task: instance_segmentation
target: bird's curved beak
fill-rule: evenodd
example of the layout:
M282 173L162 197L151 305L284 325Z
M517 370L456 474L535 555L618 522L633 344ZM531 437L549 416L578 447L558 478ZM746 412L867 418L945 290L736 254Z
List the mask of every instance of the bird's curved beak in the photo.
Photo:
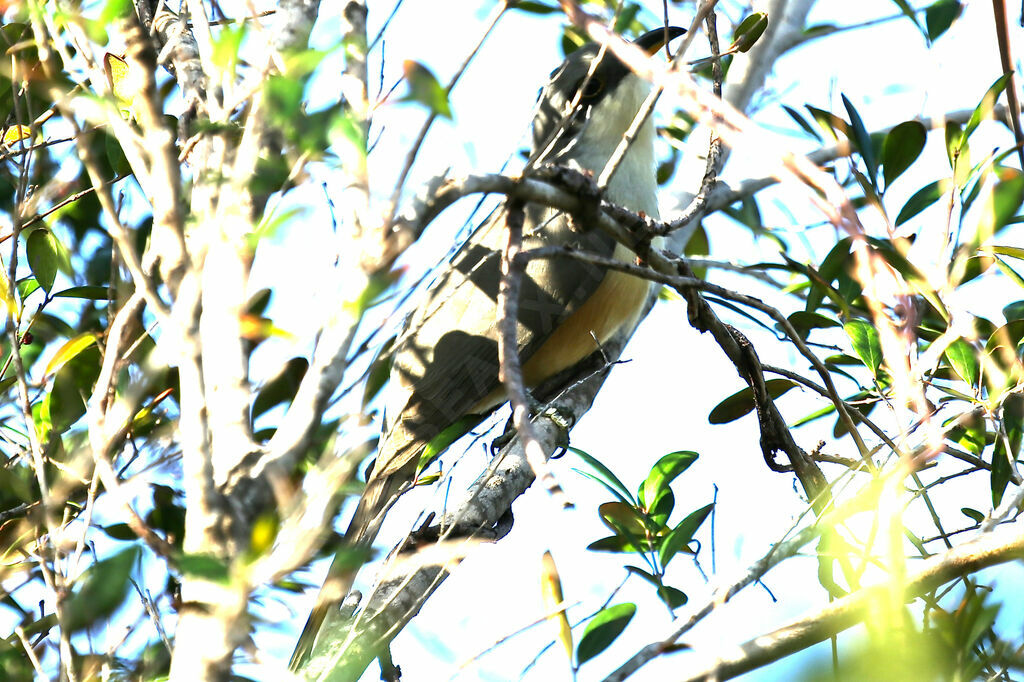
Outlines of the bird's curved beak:
M649 55L653 56L663 47L672 40L686 33L686 29L674 26L657 28L642 35L633 41L635 45L641 48Z

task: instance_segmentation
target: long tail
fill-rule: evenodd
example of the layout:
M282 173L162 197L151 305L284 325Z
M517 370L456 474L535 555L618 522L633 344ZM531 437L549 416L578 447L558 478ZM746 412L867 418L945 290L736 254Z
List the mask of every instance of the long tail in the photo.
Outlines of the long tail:
M388 473L383 471L381 477L371 474L346 533L342 544L332 563L315 605L299 638L289 664L290 671L297 672L308 661L321 628L329 612L340 604L349 592L361 564L353 559L353 555L367 551L372 545L379 531L385 510L394 496L406 483L400 472Z

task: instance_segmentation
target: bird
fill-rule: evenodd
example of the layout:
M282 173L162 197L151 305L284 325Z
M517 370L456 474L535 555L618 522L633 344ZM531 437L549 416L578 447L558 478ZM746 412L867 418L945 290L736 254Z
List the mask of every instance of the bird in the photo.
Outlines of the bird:
M373 543L388 507L415 481L425 447L463 419L476 422L508 400L499 378L497 303L505 225L501 210L474 231L431 285L396 342L386 400L381 446L345 536L343 548L366 550ZM522 276L516 337L525 385L532 388L587 359L618 331L636 324L654 286L647 280L570 258L530 260ZM602 172L650 92L650 84L633 72L609 50L591 42L570 53L541 90L532 123L532 150L528 167L563 166L594 176ZM654 122L647 118L602 196L625 208L658 218ZM526 203L522 249L560 244L632 262L634 254L598 230L578 229L563 211ZM340 603L351 585L352 568L338 556L333 563L290 662L294 671L308 658L326 614ZM651 56L686 30L678 27L662 27L639 36L632 42Z

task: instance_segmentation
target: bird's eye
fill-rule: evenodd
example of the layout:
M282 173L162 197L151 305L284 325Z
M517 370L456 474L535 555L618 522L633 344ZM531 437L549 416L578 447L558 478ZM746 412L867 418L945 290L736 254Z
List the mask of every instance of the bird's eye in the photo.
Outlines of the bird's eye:
M593 98L599 95L602 91L604 87L604 84L601 79L597 78L596 76L592 76L589 80L584 83L582 92L581 94L583 98Z

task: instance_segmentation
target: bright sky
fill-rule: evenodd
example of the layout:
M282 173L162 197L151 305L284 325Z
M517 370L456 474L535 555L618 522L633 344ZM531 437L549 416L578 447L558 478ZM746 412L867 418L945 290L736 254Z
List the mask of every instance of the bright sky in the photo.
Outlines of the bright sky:
M676 482L677 518L711 501L718 487L718 514L701 529L701 564L710 584L693 564L679 558L668 576L699 606L717 583L736 576L777 542L803 510L791 476L769 473L762 460L753 416L723 427L708 426L707 414L715 404L744 385L715 345L688 328L682 303L659 303L623 355L632 361L615 369L590 414L572 431L572 443L605 461L630 486L636 486L659 457L674 450L696 450L702 458ZM541 553L551 549L562 573L566 598L583 602L569 612L572 622L598 609L624 577L622 556L587 552L586 544L606 534L594 508L610 498L597 485L570 471L581 462L568 455L556 464L556 473L577 506L574 512L556 511L543 493L533 489L515 505L515 529L499 544L476 550L393 645L393 654L409 680L438 680L458 674L460 664L543 614L539 584ZM842 112L838 93L844 93L857 107L870 131L914 117L973 107L999 72L989 4L973 2L953 29L928 50L919 32L905 18L815 41L779 61L755 120L775 131L793 131L794 125L778 106L779 100L798 109L805 103ZM407 185L414 190L450 165L452 175L496 171L524 143L536 92L558 62L559 19L509 12L452 95L455 122L437 121ZM404 59L417 59L446 81L475 42L493 2L466 13L432 3L404 3L385 36L383 88L395 82ZM699 649L744 639L769 630L825 601L813 558L793 560L765 581L769 590L755 587L697 628L686 641ZM301 237L293 231L259 255L254 274L278 285L277 323L300 334L315 329L317 306L330 301L334 289L313 284L313 271L327 271L333 258L321 246L330 237L323 220L308 220ZM598 679L667 629L670 617L645 585L631 581L613 600L637 602L638 617L608 652L581 668L580 680ZM388 195L409 143L424 118L423 110L413 105L387 105L379 111L376 131L384 130L370 169L382 197ZM543 625L531 629L466 667L457 679L515 679L552 635ZM706 221L714 257L746 262L776 258L773 241L752 242L749 233L718 215ZM797 191L772 190L760 204L765 223L790 234L822 219ZM473 202L466 201L435 225L408 260L413 273L444 257ZM874 0L857 3L821 3L810 22L846 25L899 14L894 2ZM285 624L278 633L264 635L257 644L269 655L287 657L305 617L271 604L266 610ZM766 362L803 369L790 347L740 321ZM751 680L788 679L810 660L828 661L827 644L746 677ZM566 679L566 661L557 647L541 657L525 679ZM831 228L821 227L806 232L804 244L792 234L793 257L805 258L832 238ZM823 404L813 397L794 390L779 406L792 422ZM650 663L635 679L658 679L676 672L691 653ZM808 450L821 438L831 441L831 420L795 432L799 443ZM890 194L896 207L931 178L907 175ZM736 178L764 174L734 155L725 175ZM465 477L482 469L487 460L479 446L464 459ZM1024 570L1014 567L1002 570L1001 584L1024 585ZM404 498L400 511L414 515L429 493ZM716 271L711 279L726 286L749 287L750 282ZM972 313L999 317L982 299L964 303ZM373 7L370 14L371 36L390 9ZM690 13L670 7L672 24L689 25ZM795 149L813 150L806 138L784 137ZM680 188L672 185L661 199L668 210ZM645 20L655 24L661 5L650 2ZM323 35L335 35L337 25L327 18L319 26ZM381 50L371 56L371 74L378 74ZM722 2L722 9L735 19L737 3ZM951 486L942 492L954 505L957 491ZM275 272L307 273L282 281ZM659 106L663 116L674 104L667 97ZM311 306L292 307L292 300L307 300ZM936 145L925 153L942 155Z

